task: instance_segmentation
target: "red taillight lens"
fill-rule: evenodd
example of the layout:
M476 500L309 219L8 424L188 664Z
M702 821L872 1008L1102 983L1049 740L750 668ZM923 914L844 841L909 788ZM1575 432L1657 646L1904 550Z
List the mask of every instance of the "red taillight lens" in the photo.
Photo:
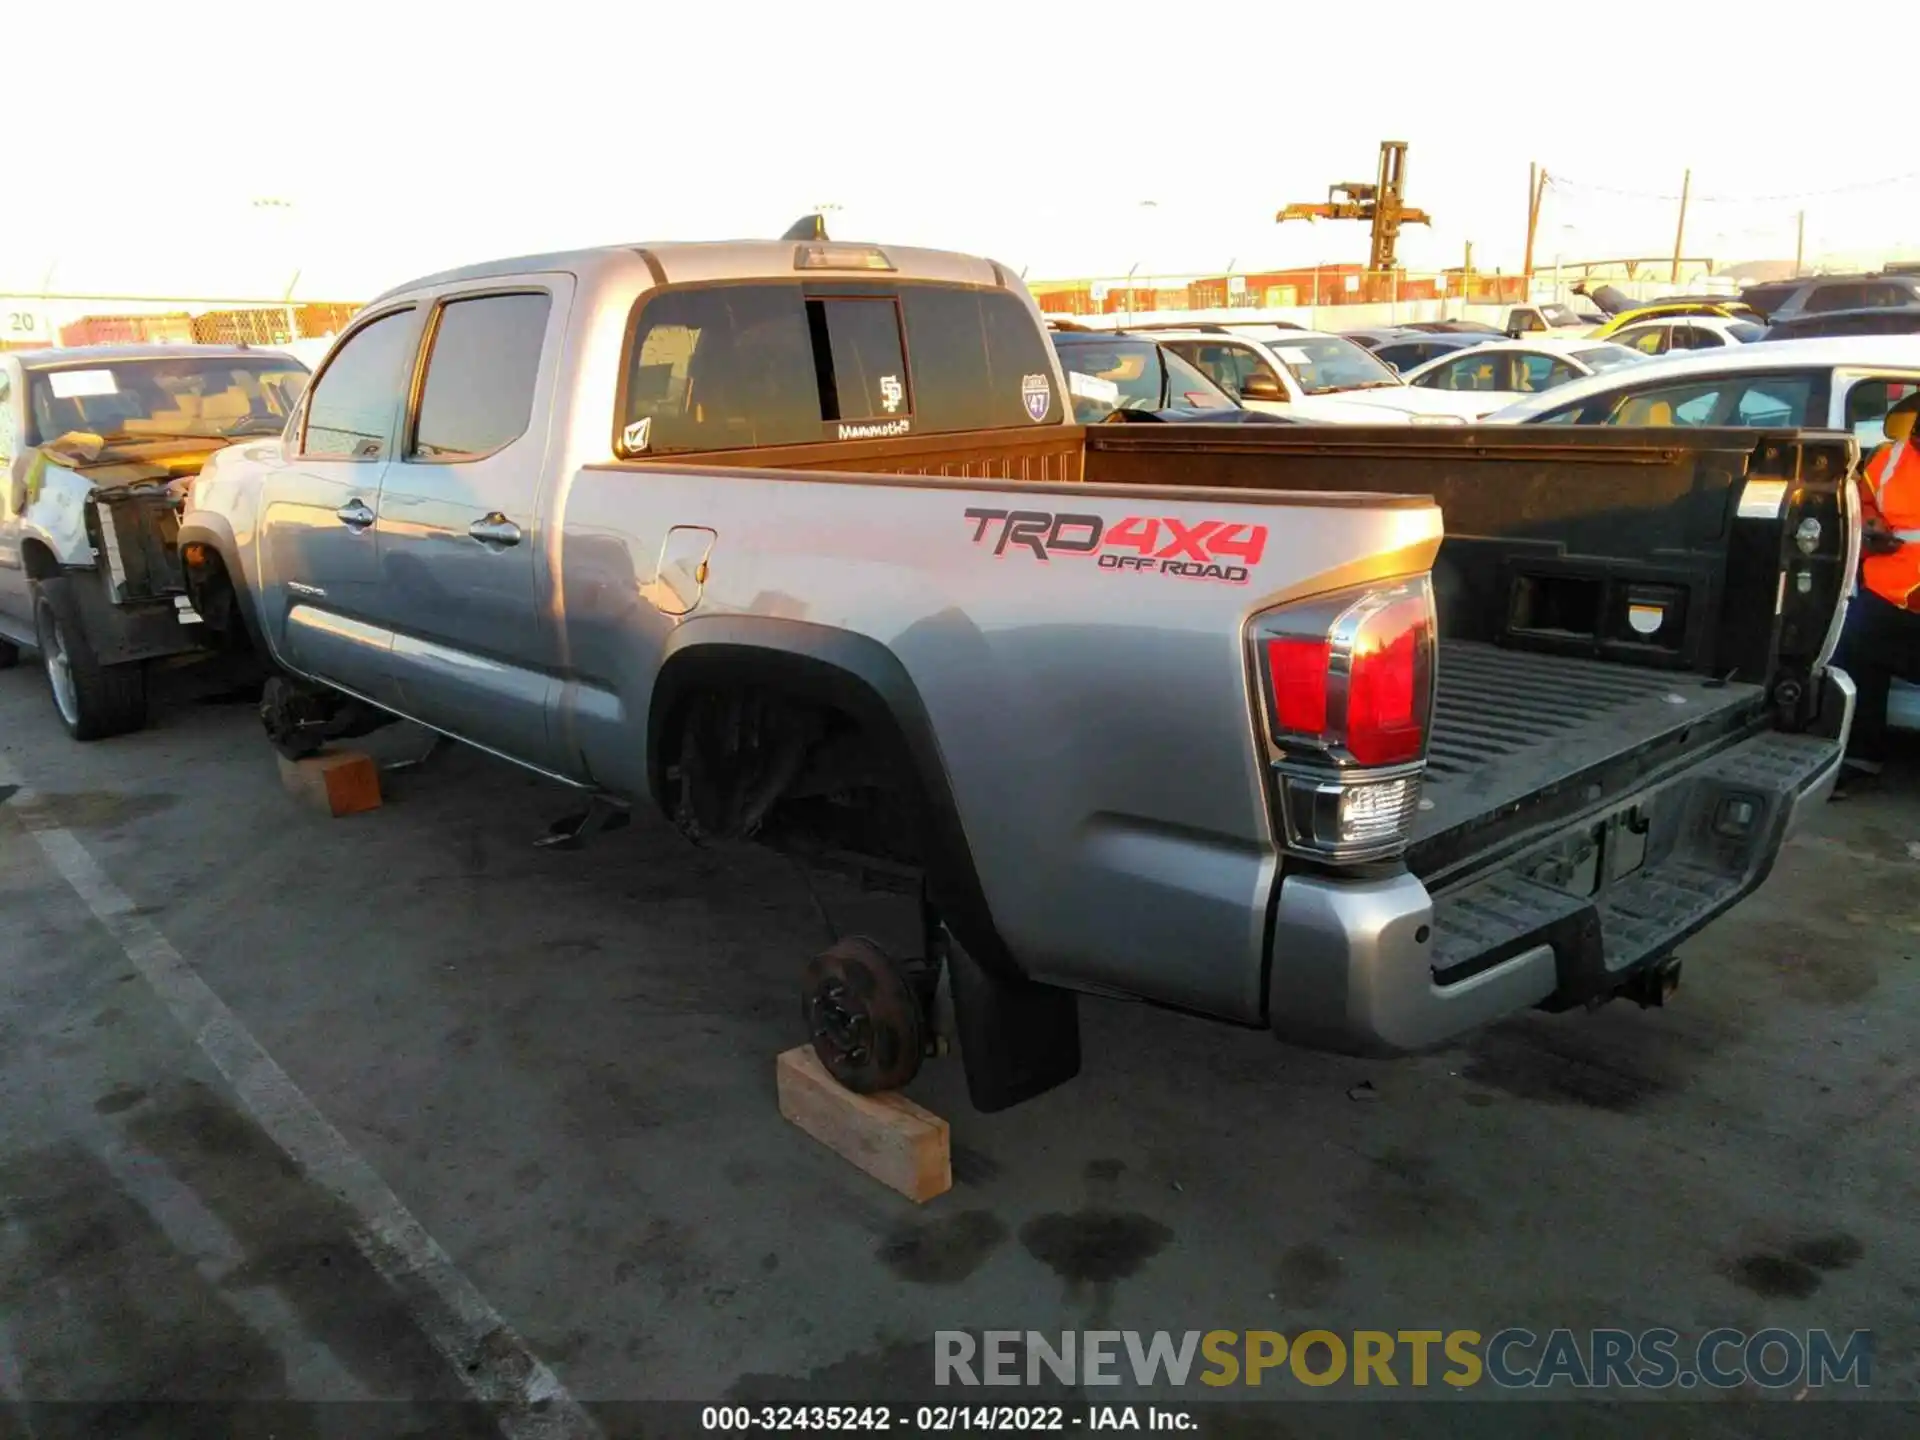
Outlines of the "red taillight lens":
M1266 641L1266 657L1277 729L1299 736L1320 736L1327 726L1327 683L1331 646L1327 639L1281 638Z
M1417 761L1424 752L1432 689L1433 619L1430 587L1422 580L1358 593L1351 591L1306 602L1264 618L1260 643L1274 740L1286 749L1304 746L1336 762L1377 768Z
M1423 752L1431 686L1427 668L1430 614L1424 594L1408 594L1376 610L1363 621L1352 645L1348 686L1346 747L1359 764L1372 766L1402 763L1419 758Z
M1418 577L1384 585L1340 590L1286 605L1254 618L1252 661L1263 671L1278 837L1288 850L1342 863L1388 857L1404 850L1416 814L1433 692L1436 633L1430 580Z

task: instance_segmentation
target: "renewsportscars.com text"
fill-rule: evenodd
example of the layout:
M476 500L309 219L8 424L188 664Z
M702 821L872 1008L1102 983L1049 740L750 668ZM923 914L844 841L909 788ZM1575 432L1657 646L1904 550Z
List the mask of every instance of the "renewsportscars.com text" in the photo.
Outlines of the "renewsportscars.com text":
M1769 1389L1869 1386L1871 1380L1872 1332L1715 1329L1690 1338L1671 1328L1532 1331L1512 1326L1486 1335L1474 1330L1238 1331L940 1331L935 1333L934 1380L940 1386L1100 1385L1250 1387L1272 1384L1376 1386L1620 1389L1760 1386Z

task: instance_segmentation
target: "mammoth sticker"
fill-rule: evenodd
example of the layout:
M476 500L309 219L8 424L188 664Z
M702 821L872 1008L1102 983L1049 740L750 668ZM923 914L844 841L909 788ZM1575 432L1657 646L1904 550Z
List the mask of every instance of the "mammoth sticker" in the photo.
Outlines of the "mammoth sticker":
M1098 515L968 507L963 516L973 523L973 543L990 547L996 559L1017 551L1042 561L1092 558L1100 570L1130 573L1154 573L1185 579L1244 584L1262 559L1269 529L1264 525L1220 520L1189 521L1166 516L1130 516L1110 525Z
M1043 372L1022 376L1021 390L1024 406L1031 419L1037 422L1044 420L1051 406L1051 391L1049 378Z

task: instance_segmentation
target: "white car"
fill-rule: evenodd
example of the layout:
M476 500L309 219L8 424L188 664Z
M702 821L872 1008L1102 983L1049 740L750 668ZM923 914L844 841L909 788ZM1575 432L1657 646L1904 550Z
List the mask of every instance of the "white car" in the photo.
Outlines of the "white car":
M1457 418L1445 405L1428 405L1423 397L1408 390L1400 375L1360 346L1343 336L1271 326L1198 326L1185 329L1154 329L1153 337L1201 370L1247 408L1299 420L1354 424L1457 423Z
M1766 325L1735 318L1692 315L1659 317L1629 325L1606 337L1607 341L1653 356L1691 351L1720 349L1761 339L1766 332Z
M1488 417L1491 423L1606 424L1629 426L1788 426L1852 430L1864 450L1882 442L1882 419L1890 406L1920 388L1920 335L1872 335L1779 341L1664 357L1568 384L1556 392L1530 396Z
M1533 339L1494 341L1439 357L1409 371L1405 377L1409 388L1429 394L1430 407L1469 420L1479 420L1524 398L1535 397L1582 379L1646 363L1648 356L1607 341L1542 337Z
M1578 312L1566 304L1554 302L1543 304L1527 304L1514 307L1508 311L1505 333L1511 338L1574 338L1585 334L1602 321L1600 317Z

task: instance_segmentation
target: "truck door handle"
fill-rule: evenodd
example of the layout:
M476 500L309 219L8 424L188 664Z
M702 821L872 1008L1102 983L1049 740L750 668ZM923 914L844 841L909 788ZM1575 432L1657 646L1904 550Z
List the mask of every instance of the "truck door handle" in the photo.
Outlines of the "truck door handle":
M505 547L515 545L520 541L522 533L516 525L497 510L469 525L468 532L471 537L486 545Z
M376 518L375 512L360 499L356 498L341 506L336 512L337 518L352 530L362 530L374 523Z

